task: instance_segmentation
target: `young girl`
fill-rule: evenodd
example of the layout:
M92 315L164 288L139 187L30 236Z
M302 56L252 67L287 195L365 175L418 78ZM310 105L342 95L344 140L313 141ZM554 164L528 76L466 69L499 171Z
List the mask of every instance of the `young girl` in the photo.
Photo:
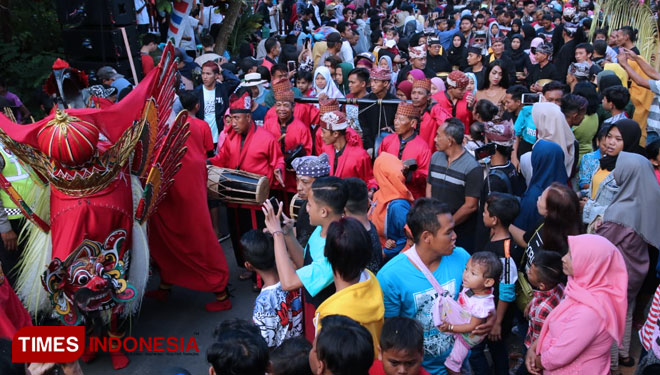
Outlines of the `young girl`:
M439 325L438 329L444 332L454 333L455 339L454 345L450 354L444 363L450 374L460 374L462 364L468 354L469 349L482 342L487 335L477 336L470 334L477 326L485 322L486 318L495 310L493 287L500 278L502 271L502 264L494 253L482 251L472 255L463 274L462 289L458 298L458 303L463 309L459 324L450 323L446 321ZM442 316L446 316L449 312L443 312ZM456 320L451 318L447 320Z
M344 96L337 87L333 80L329 69L325 66L321 66L316 69L314 73L313 89L313 96L320 97L318 98L326 97L330 99L344 98Z

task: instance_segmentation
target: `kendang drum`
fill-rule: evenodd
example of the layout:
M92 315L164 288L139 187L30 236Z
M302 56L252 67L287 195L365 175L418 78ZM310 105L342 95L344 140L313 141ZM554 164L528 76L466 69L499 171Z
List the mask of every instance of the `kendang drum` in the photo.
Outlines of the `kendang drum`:
M300 199L298 194L296 193L292 198L292 199L289 206L289 217L293 219L293 220L297 220L298 216L298 212L300 208L305 202L304 200Z
M228 203L260 205L267 199L270 191L269 179L261 175L244 171L224 168L208 165L207 167L208 175L207 186L209 199L218 199Z

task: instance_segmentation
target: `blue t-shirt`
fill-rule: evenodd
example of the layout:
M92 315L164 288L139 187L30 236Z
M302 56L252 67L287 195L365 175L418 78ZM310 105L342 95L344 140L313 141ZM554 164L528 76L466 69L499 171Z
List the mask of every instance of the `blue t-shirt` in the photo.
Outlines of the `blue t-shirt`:
M522 108L514 125L515 135L521 137L524 141L533 145L536 141L536 126L534 123L532 116L532 105L527 105Z
M332 268L324 253L326 239L321 236L321 226L318 225L310 237L305 250L311 257L311 263L307 264L296 271L297 274L307 292L313 297L333 282L333 273Z
M383 291L385 310L385 318L399 316L413 318L420 322L424 330L424 355L423 366L430 374L447 374L444 362L452 349L455 338L450 334L440 332L434 324L431 310L438 294L422 272L413 265L405 254L401 253L388 262L378 273L377 277ZM456 299L460 291L463 273L470 255L462 248L456 247L451 255L444 256L433 275L445 291Z

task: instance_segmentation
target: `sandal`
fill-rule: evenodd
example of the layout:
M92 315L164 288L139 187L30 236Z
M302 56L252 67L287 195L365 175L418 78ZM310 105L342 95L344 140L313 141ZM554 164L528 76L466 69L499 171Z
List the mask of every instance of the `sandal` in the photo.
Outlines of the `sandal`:
M249 271L246 270L239 274L239 280L243 281L251 279L253 276L253 272Z

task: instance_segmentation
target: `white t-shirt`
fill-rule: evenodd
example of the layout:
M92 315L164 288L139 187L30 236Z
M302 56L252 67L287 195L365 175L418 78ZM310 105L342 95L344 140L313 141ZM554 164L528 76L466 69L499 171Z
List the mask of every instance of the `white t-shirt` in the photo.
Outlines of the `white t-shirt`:
M206 87L202 87L204 100L204 120L209 124L213 140L213 143L217 143L218 139L218 128L216 123L215 106L216 98L215 93L215 89L211 90L206 89Z
M203 16L202 25L203 29L210 29L211 25L220 23L223 21L223 17L221 13L217 12L219 9L219 7L211 6L207 6L209 7L204 7L203 12Z
M180 47L185 50L196 50L195 35L195 31L200 21L191 16L188 16L180 44ZM183 37L190 37L192 40L184 40Z
M343 62L347 62L352 64L354 60L353 57L353 51L349 42L347 41L343 41L339 55Z
M149 23L149 17L147 7L143 5L145 5L145 0L134 0L134 5L136 13L136 20L138 25L150 24ZM141 7L143 9L142 10L138 12L138 11Z

